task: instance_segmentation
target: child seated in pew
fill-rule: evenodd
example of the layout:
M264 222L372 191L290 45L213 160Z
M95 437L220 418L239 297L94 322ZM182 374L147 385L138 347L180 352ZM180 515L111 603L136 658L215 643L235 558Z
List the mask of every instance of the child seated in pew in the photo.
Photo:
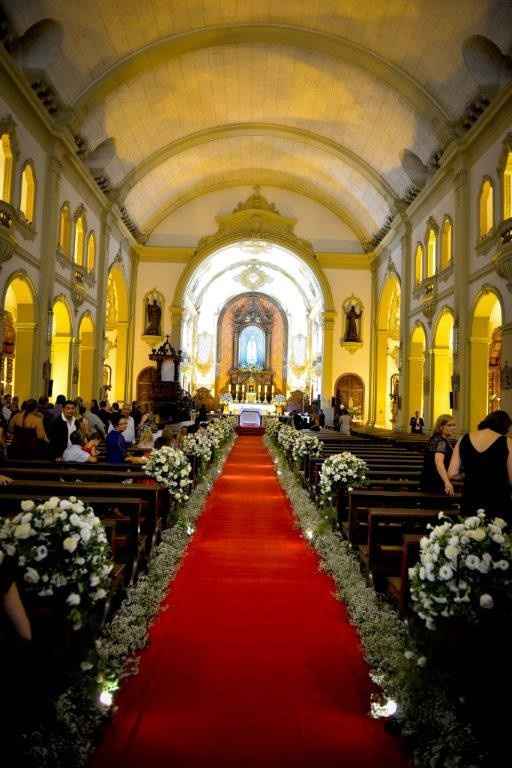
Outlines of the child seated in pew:
M98 453L98 449L99 445L103 442L103 437L99 432L95 431L91 435L88 440L85 441L83 445L83 450L90 454L93 457L97 459Z
M76 430L70 434L70 446L65 449L63 456L63 462L76 462L80 463L91 462L96 462L97 458L84 449L84 440L82 434L77 430Z
M127 456L128 444L123 436L123 432L125 432L128 426L128 419L120 413L115 413L112 417L112 429L108 434L106 440L106 461L113 464L132 463L142 464L146 462L146 456Z

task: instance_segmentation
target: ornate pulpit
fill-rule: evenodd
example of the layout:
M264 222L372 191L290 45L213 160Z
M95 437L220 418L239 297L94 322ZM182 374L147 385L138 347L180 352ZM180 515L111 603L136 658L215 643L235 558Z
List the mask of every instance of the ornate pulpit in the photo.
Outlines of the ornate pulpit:
M149 356L150 361L156 362L156 366L152 389L152 398L154 409L165 419L176 421L186 420L190 418L189 400L183 391L179 383L179 368L183 359L181 350L176 351L170 343L168 335L158 348L153 348Z

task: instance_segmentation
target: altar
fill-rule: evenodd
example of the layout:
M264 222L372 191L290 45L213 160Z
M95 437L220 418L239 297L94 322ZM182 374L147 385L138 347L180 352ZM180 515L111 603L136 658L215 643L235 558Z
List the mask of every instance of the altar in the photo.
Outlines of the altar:
M275 405L267 403L258 403L254 404L245 402L234 402L229 405L228 410L230 415L240 416L242 412L251 413L255 413L259 415L260 419L264 416L275 415L276 411Z

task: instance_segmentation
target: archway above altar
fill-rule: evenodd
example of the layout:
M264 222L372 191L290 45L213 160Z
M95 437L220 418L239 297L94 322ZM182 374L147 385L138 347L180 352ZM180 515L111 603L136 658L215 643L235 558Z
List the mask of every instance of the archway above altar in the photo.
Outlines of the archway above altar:
M316 397L322 392L322 372L326 362L324 352L324 322L326 314L325 285L310 245L293 235L294 221L283 216L256 190L248 200L237 205L233 213L219 217L219 232L201 241L186 279L179 291L182 298L181 317L181 348L184 352L183 384L193 392L200 387L206 387L216 396L229 393L237 402L270 403L274 395L288 395L290 391L302 391L308 399ZM241 238L234 242L237 232ZM333 298L329 295L328 306Z

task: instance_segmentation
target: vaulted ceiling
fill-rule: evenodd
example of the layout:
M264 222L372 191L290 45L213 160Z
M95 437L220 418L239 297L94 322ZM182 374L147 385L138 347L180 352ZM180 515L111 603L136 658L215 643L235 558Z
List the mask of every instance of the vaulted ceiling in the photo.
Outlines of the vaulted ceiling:
M411 183L400 162L403 150L413 151L424 163L449 141L464 108L477 94L477 84L463 63L462 44L472 34L486 35L508 54L512 39L512 4L504 0L214 0L89 0L83 3L56 0L21 0L4 7L18 35L44 17L60 23L64 35L57 54L46 68L46 75L69 110L69 126L93 148L112 136L117 150L105 169L117 197L141 232L149 232L170 211L189 199L243 180L260 180L307 195L337 213L363 243L368 243L391 214Z

